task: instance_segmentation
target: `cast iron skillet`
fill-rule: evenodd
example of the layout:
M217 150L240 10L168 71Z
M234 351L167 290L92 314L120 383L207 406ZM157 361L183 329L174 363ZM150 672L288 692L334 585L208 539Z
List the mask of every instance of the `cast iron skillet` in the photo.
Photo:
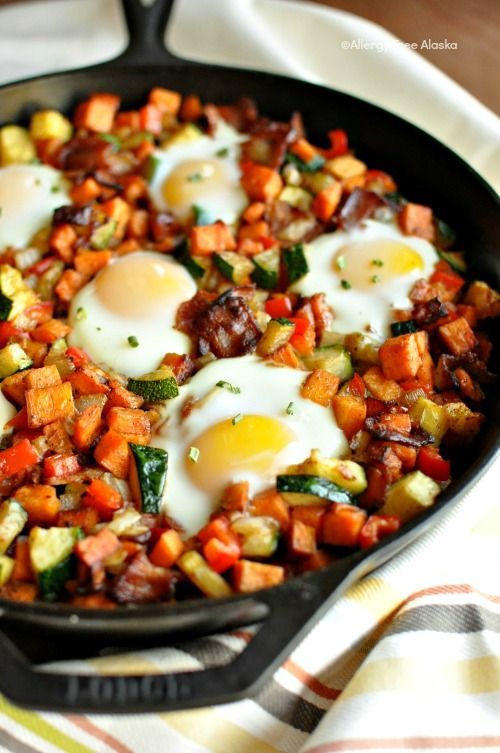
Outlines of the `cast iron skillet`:
M201 599L171 606L125 607L112 611L80 610L60 605L0 603L3 631L0 635L0 691L13 701L23 706L74 712L138 712L188 708L237 700L255 691L289 653L326 609L355 581L391 557L435 524L443 512L472 486L494 457L498 436L495 427L500 405L498 398L490 394L485 411L489 418L477 442L461 460L459 478L444 492L431 510L373 549L355 553L318 572L307 574L275 588L220 600ZM81 71L46 76L3 87L0 91L0 122L25 122L33 110L52 107L70 113L75 103L95 91L112 91L121 95L126 109L142 103L151 86L159 85L200 94L205 101L232 102L244 95L256 98L262 112L276 119L287 119L295 108L302 112L309 136L313 142L332 128L345 128L360 158L395 175L404 195L432 206L438 215L457 229L462 247L467 249L472 275L498 286L500 278L498 207L494 193L466 163L430 136L392 114L346 94L280 76L245 70L194 64L179 60L163 48L163 32L171 10L172 0L159 0L147 10L136 0L122 0L131 40L127 49L118 59ZM146 646L258 622L264 623L245 651L228 665L202 671L150 676L109 676L63 675L36 670L29 659L95 652L102 645Z

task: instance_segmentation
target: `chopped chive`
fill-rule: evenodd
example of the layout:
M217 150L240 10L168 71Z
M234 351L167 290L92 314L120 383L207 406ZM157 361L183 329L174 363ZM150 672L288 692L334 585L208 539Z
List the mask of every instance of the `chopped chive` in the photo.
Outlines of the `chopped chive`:
M135 348L139 346L139 342L136 336L135 336L132 335L127 338L127 341L130 346L130 347Z
M218 387L224 389L234 394L240 394L241 390L238 386L235 386L228 382L223 380L221 380L216 383L217 388Z
M377 283L380 282L380 277L377 275L373 275L371 278L371 282L373 283Z
M229 149L228 147L224 147L215 152L215 156L221 158L227 157L229 154Z
M238 414L231 419L232 425L234 426L239 423L242 419L243 417L241 413L239 414Z
M97 331L102 331L102 327L98 326L96 328Z
M55 185L54 184L51 188L51 193L59 193L61 189L60 188L59 186Z
M199 458L200 452L199 448L195 447L196 446L191 446L189 450L189 455L188 453L189 458L193 463L197 463Z
M344 279L342 279L341 282L341 287L346 290L347 290L351 289L352 285L351 284L348 280Z
M195 173L188 176L187 179L188 182L199 182L203 180L203 175L200 173Z
M77 321L82 321L86 319L87 317L87 313L86 309L82 307L78 307L76 313L76 317Z
M384 264L384 262L380 259L373 259L371 262L371 264L378 267L382 267Z
M36 186L40 186L42 185L42 181L38 178L36 179L35 179L34 183Z
M338 269L340 270L344 269L346 265L346 261L344 256L339 256L337 259L336 264Z
M3 210L2 206L1 208L0 206L0 217L1 217Z
M295 404L294 402L290 402L287 407L286 410L286 414L289 415L293 415L295 412Z

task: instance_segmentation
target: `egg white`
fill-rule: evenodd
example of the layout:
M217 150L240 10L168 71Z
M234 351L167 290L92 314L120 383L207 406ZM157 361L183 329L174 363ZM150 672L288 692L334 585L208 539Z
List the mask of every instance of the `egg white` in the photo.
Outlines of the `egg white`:
M219 502L220 494L228 483L249 480L251 495L272 486L276 474L283 471L288 465L301 462L309 456L312 449L316 448L327 457L342 457L349 449L344 435L336 424L333 411L301 397L300 390L308 372L267 364L254 355L215 361L206 366L191 379L189 383L180 387L180 395L167 403L160 427L154 435L151 444L168 452L168 469L164 511L179 522L189 534L193 534L203 526ZM214 494L214 478L206 479L211 492L198 487L188 475L190 446L196 446L196 440L203 432L224 420L242 416L237 425L242 427L247 415L267 416L277 420L295 435L293 441L283 448L267 473L256 475L243 470L227 478L216 469ZM201 400L185 419L182 415L183 405L192 400ZM237 394L215 385L221 380L229 383L241 391ZM286 408L293 402L293 413L289 415ZM230 459L231 449L229 445L226 456ZM201 452L198 462L202 462Z
M0 250L10 246L18 248L26 247L35 234L50 223L55 209L70 202L68 194L68 185L61 173L51 167L41 165L21 164L7 166L0 169Z
M72 330L69 336L69 344L83 348L96 363L128 376L138 376L156 369L167 352L188 353L191 347L190 338L174 328L177 307L196 293L196 285L187 271L169 258L153 252L139 251L114 261L78 292L71 302L69 320ZM171 289L160 290L158 296L148 295L148 280L141 280L140 275L144 262L151 264L160 277L164 274L171 282ZM99 293L106 271L112 264L118 289ZM127 339L132 336L139 344L133 348Z
M433 268L439 258L432 244L421 238L403 235L395 223L384 223L373 220L368 220L349 232L340 230L320 236L305 246L305 253L310 271L292 286L291 290L306 297L322 291L335 314L333 330L340 333L368 332L380 342L390 336L390 324L393 310L412 307L408 296L415 282L432 274ZM392 243L397 242L417 252L422 262L422 267L413 269L402 275L398 275L381 282L376 282L361 289L353 285L349 290L342 287L342 280L349 281L352 258L344 268L339 268L336 261L346 245L367 243L374 240ZM381 272L381 267L371 266L366 268L367 280Z
M155 165L154 173L149 185L150 198L157 209L171 212L175 218L183 222L192 217L194 206L200 207L210 222L221 220L228 224L234 224L249 202L240 182L241 173L238 163L240 156L240 144L247 138L220 120L213 136L201 135L198 139L183 143L168 145L162 149L156 149L153 154ZM186 176L179 180L178 188L185 196L185 200L174 206L165 199L164 186L173 172L186 166ZM214 177L210 171L215 167L220 175Z

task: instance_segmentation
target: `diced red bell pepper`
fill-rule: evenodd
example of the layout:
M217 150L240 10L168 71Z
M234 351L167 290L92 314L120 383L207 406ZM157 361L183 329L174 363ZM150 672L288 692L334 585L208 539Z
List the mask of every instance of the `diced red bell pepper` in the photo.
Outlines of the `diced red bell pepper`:
M328 136L331 146L327 153L328 158L332 158L344 155L348 150L348 137L346 132L340 129L336 129L328 132Z
M289 318L292 313L292 305L288 296L280 296L282 297L271 298L266 301L265 306L266 313L273 318Z
M22 335L22 331L13 325L12 322L6 321L2 321L0 324L0 347L3 348L8 342L11 337L19 337Z
M77 369L80 368L89 362L89 358L85 351L77 347L73 346L66 349L66 356L71 359L74 365Z
M356 372L353 377L346 385L346 393L352 395L364 398L366 395L366 386L361 376Z
M385 409L385 405L382 401L372 397L368 397L366 400L367 413L367 417L371 417L380 413Z
M292 322L295 326L294 335L303 335L307 330L310 325L309 321L304 317L288 317L290 322Z
M114 512L122 507L123 500L119 492L108 484L99 479L94 479L89 486L86 493L82 499L82 504L86 507L92 507L98 511L101 520L111 520Z
M56 454L45 458L43 465L43 470L45 478L62 478L73 475L81 470L81 467L77 455L69 453L64 454Z
M361 549L368 548L378 543L384 537L396 531L400 528L400 521L398 517L393 515L378 515L374 514L369 516L362 528L359 534L358 543Z
M431 284L439 283L443 284L446 288L456 294L465 284L465 280L453 270L449 264L445 260L441 260L435 265L435 270L429 280Z
M205 543L212 538L217 538L223 541L227 539L229 532L229 520L224 516L218 516L214 518L204 527L197 533L197 538L203 543Z
M45 256L26 270L25 274L30 275L34 275L38 276L43 274L52 264L58 258L54 255Z
M13 475L38 462L38 456L28 439L22 439L21 441L0 453L0 478L5 478Z
M449 461L442 458L437 449L431 446L425 446L419 449L416 466L421 472L438 482L444 482L449 480L451 471L451 465Z
M241 555L241 550L238 542L235 540L224 541L218 538L214 537L206 542L203 547L203 553L205 558L209 564L216 572L220 573L224 572L234 565Z

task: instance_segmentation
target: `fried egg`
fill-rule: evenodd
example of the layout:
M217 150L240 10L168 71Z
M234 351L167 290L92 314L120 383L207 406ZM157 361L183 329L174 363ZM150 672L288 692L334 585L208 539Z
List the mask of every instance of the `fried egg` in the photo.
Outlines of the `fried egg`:
M0 169L0 250L10 246L18 248L26 247L35 234L50 223L55 209L70 202L67 191L68 187L60 172L48 166L24 164L8 166Z
M238 163L240 155L240 143L247 138L220 120L213 137L202 134L192 140L175 142L163 149L156 149L153 155L154 172L149 187L150 196L157 209L169 211L177 220L184 222L192 217L194 206L201 210L207 219L207 223L221 220L228 224L233 224L248 204L248 199L240 183L241 174Z
M276 475L292 464L302 462L310 455L311 449L316 448L325 456L343 456L348 450L347 441L336 423L332 410L301 397L300 388L307 375L304 371L269 364L252 355L214 361L197 373L188 384L181 386L179 396L167 403L162 422L150 444L168 451L168 469L164 511L182 524L188 534L193 534L204 525L220 500L220 496L225 487L232 482L249 481L252 494L272 486Z
M73 329L68 339L71 345L83 348L95 362L128 376L137 376L156 369L166 352L189 353L190 341L186 335L174 329L177 307L196 293L196 285L187 271L174 261L154 252L138 251L133 254L119 258L100 271L96 277L79 291L72 301L69 313L69 323Z
M304 248L310 271L294 284L291 290L305 296L323 291L335 314L333 329L339 333L370 332L376 340L382 340L389 336L393 309L404 309L411 306L408 296L415 282L430 275L439 258L432 244L421 238L403 235L395 224L368 220L350 232L340 230L318 237Z

